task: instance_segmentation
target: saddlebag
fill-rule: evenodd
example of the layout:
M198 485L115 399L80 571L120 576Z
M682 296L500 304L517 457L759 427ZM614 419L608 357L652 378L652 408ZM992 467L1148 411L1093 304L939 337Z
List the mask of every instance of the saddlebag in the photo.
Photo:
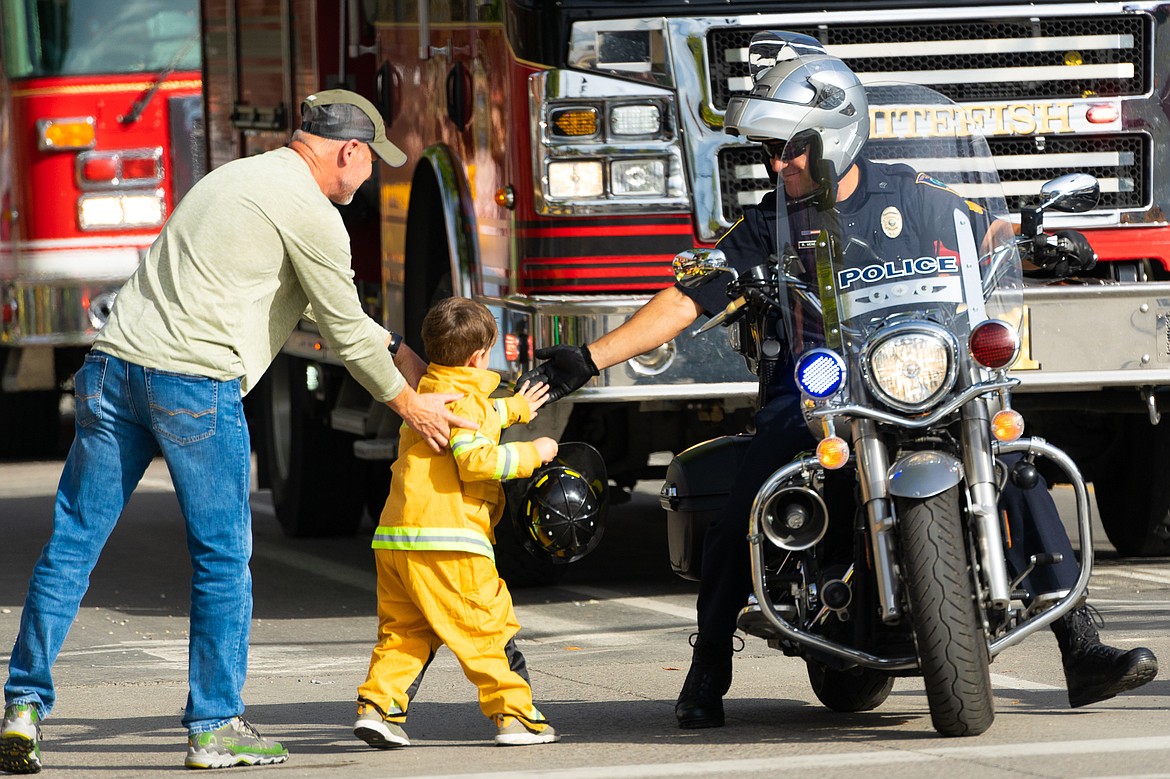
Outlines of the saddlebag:
M708 523L716 516L726 501L753 436L737 435L717 438L694 445L675 456L668 467L666 477L660 493L660 504L667 513L667 528L670 563L675 573L684 578L697 581L700 577L703 540Z

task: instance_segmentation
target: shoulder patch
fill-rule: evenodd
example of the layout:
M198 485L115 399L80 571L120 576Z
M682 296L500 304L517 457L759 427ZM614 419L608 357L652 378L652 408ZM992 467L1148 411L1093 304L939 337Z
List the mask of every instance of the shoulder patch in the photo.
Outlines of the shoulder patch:
M982 206L971 200L967 200L966 203L969 209L973 213L978 214L982 214L986 211Z
M922 184L946 191L957 196L957 193L946 184L925 173L918 173L915 180L915 184Z

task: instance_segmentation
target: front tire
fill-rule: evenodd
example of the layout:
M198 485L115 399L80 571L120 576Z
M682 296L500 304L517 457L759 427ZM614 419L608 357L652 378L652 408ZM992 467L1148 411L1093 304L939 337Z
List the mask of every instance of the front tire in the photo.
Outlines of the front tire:
M914 634L933 724L938 733L947 736L975 736L987 731L994 719L994 701L989 675L989 655L985 636L976 606L974 586L960 520L959 488L954 488L922 500L901 498L897 500L904 568Z

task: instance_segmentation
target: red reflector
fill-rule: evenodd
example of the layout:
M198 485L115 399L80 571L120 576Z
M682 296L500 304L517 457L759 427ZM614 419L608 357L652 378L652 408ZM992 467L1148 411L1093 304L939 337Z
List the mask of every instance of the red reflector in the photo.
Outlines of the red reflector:
M117 158L112 156L92 157L85 160L82 166L82 177L88 182L112 183L117 177Z
M1117 121L1120 117L1120 113L1118 107L1111 105L1095 105L1088 108L1086 115L1087 121L1094 124L1108 124Z
M997 369L1008 366L1015 360L1019 347L1019 341L1015 330L1003 322L996 320L988 320L977 325L969 338L969 346L972 357L981 365L988 368Z
M125 180L148 179L155 179L159 177L158 162L154 157L147 158L123 158L122 163L122 178Z

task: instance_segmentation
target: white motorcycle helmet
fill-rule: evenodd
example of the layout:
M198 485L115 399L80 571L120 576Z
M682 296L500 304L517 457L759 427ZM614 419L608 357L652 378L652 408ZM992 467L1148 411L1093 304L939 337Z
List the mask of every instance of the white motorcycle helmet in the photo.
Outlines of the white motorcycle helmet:
M773 141L791 141L797 135L815 142L813 148L819 159L832 164L834 170L829 175L841 176L852 165L869 136L868 104L865 89L858 78L840 59L826 54L814 39L790 33L772 33L757 34L748 53L766 43L776 63L766 68L753 68L755 86L749 94L731 97L723 124L726 133L758 142Z

